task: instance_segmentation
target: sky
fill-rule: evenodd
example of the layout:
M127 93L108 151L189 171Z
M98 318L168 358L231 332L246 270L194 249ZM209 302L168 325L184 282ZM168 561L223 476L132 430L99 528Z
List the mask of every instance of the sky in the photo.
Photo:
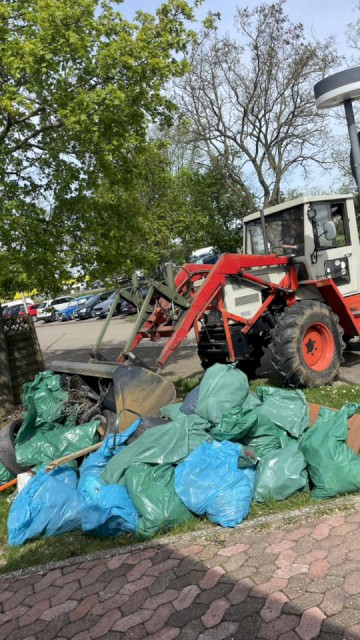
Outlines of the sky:
M347 52L345 31L347 27L354 19L354 8L357 4L357 0L287 0L285 9L292 21L303 23L306 31L309 35L313 33L320 38L334 36L339 47L343 53ZM233 29L233 18L237 7L241 8L247 6L251 8L261 4L261 0L247 0L243 2L231 0L205 0L198 12L198 16L204 16L209 11L222 13L218 31L231 33ZM148 11L152 14L160 4L161 0L126 0L120 5L120 10L127 18L131 18L136 10Z
M292 22L300 22L304 25L305 33L308 37L314 36L321 40L330 37L334 39L338 52L350 59L352 53L347 43L346 31L360 15L360 8L356 10L359 0L286 0L285 11L290 18ZM270 3L272 0L246 0L242 2L238 0L205 0L197 12L198 19L204 18L208 12L220 12L221 20L218 24L218 32L220 36L225 33L236 34L233 24L233 20L237 7L242 8L246 7L253 8L262 3ZM131 20L138 9L154 13L157 7L161 4L161 0L124 0L118 8L124 16ZM332 183L337 181L337 176L335 172L326 172L314 168L313 177L313 183L308 185L302 184L300 189L309 191L314 190L332 191ZM345 117L343 122L334 120L332 133L346 135ZM356 65L344 62L343 66L336 70ZM292 184L292 178L286 187L291 188L298 185ZM300 179L295 176L295 180Z

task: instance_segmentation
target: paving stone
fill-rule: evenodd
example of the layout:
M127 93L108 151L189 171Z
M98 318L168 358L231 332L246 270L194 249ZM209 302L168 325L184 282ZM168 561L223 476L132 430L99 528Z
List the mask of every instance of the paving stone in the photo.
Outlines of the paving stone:
M46 631L48 626L47 622L40 620L35 620L30 626L12 630L9 634L2 636L0 632L0 638L7 638L10 640L24 640L28 638L32 635L38 640L41 632L46 637ZM1 631L4 630L2 626Z
M245 553L240 553L227 558L217 558L218 562L224 568L225 572L229 572L237 569L245 564L245 563L253 568L260 565L254 564L250 561Z
M322 593L312 593L306 592L296 598L294 598L286 603L283 609L284 613L294 614L298 614L305 610L313 607L319 605L322 601L324 597Z
M261 584L257 585L251 590L250 595L256 597L267 597L269 594L279 590L285 589L287 583L287 579L273 577L268 582Z
M213 601L206 612L201 618L203 624L206 629L211 628L217 626L221 622L226 611L230 606L229 601L225 598L220 598Z
M226 572L220 565L213 567L207 571L202 579L199 583L200 589L209 589L215 586L219 580L221 576Z
M336 614L341 611L346 602L348 598L348 594L342 589L338 587L338 588L331 589L327 590L324 596L320 607L326 615L330 616Z
M331 531L331 527L327 524L326 523L322 523L315 526L315 527L311 533L310 536L317 540L322 540L328 537Z
M159 548L155 547L151 547L140 551L129 554L127 560L126 559L127 564L133 565L145 559L151 558L155 556L159 552Z
M87 597L80 601L77 607L74 608L69 614L69 621L73 622L81 619L90 612L94 612L94 609L98 603L98 597L94 594ZM114 604L113 607L114 609Z
M137 591L144 589L151 585L155 580L155 576L146 576L146 575L131 583L127 583L120 589L120 593L127 595L131 595Z
M242 622L243 619L255 616L259 614L265 603L265 599L249 597L241 603L235 605L231 605L226 611L224 615L224 620ZM260 618L262 625L263 620Z
M135 565L133 569L126 574L126 579L130 582L137 580L143 576L147 569L148 569L153 566L151 560L149 559L144 559Z
M32 607L28 609L26 613L23 615L19 621L19 626L20 628L24 626L30 625L38 619L44 611L45 611L49 608L50 604L48 600L44 600L39 602Z
M194 620L200 620L202 616L207 612L208 606L206 605L192 603L192 605L188 607L178 611L171 615L167 622L168 625L176 627L183 627L188 623ZM204 629L203 624L201 629Z
M163 573L167 572L168 570L173 569L179 565L180 561L179 559L175 559L171 558L167 560L166 561L156 565L151 566L146 572L147 575L154 576L158 576Z
M123 617L115 623L112 627L115 631L127 632L130 628L140 624L148 620L152 615L152 611L143 609L136 612L128 616Z
M339 514L335 514L327 518L325 522L331 526L332 527L337 527L345 523L345 518L344 516Z
M29 606L33 606L36 604L45 600L47 601L58 594L62 589L59 587L51 586L46 589L46 592L42 591L35 593L33 593L27 597L23 600L23 604ZM78 582L77 584L78 588L79 586Z
M250 575L256 584L266 583L270 581L274 576L276 569L273 563L267 563L252 571Z
M199 584L204 575L202 571L194 570L183 576L174 579L171 584L172 588L179 590L189 585Z
M185 575L194 569L194 563L195 565L197 563L193 561L192 557L186 557L177 565L179 566L169 567L169 569L173 568L176 576L180 577L181 576ZM201 569L205 568L205 563L201 563Z
M218 552L222 547L218 544L211 544L211 543L205 545L202 551L197 554L200 560L206 560L215 556L217 556Z
M19 620L15 619L14 620L10 620L3 625L0 626L0 640L4 640L7 638L11 637L11 634L15 632L16 629L18 629L18 621Z
M32 585L27 585L22 588L16 592L12 593L12 597L3 602L2 607L4 612L14 609L26 599L29 596L34 593Z
M148 640L174 640L178 637L180 633L180 629L174 627L166 626L161 630L157 632L154 634L148 635L146 636Z
M194 619L181 628L180 633L177 640L193 640L198 639L198 636L205 630L200 619Z
M250 577L250 576L254 578L257 576L257 572L254 573L254 568L247 566L242 566L235 570L230 572L225 573L221 578L219 582L223 583L227 583L236 584L237 582ZM258 582L264 582L261 576ZM254 581L255 583L255 578Z
M188 556L192 556L198 554L202 552L204 548L204 545L198 544L194 544L187 547L182 547L179 549L179 553L184 557Z
M75 635L84 631L94 628L98 621L98 617L95 617L91 615L86 615L83 619L72 622L62 627L61 631L61 635L70 640L74 640L73 639ZM87 636L90 637L89 631Z
M78 590L78 583L71 583L68 584L58 591L58 593L52 596L50 602L51 602L51 606L55 606L64 602L71 598L73 593ZM46 594L48 597L48 589Z
M347 629L344 635L344 640L360 640L360 625L355 625Z
M283 551L293 548L295 546L295 542L292 540L288 540L288 539L282 541L278 543L273 544L267 547L265 550L266 553L275 554L279 554Z
M170 570L165 573L160 575L153 584L149 585L148 590L150 595L155 595L163 591L171 585L172 588L177 588L176 584L173 584L176 577L174 571Z
M68 601L59 605L47 609L40 614L40 619L50 621L74 609L79 603L75 600L68 600Z
M142 607L143 602L149 597L149 593L147 589L143 589L136 592L132 595L121 605L121 610L124 616L127 616L135 612Z
M153 634L160 631L166 625L168 620L175 610L171 603L167 603L160 606L157 610L152 612L152 617L144 623L145 629L149 634Z
M311 579L318 580L324 579L329 570L330 566L329 562L326 560L316 560L311 563L309 567L308 574Z
M245 601L254 586L254 582L249 578L247 578L234 584L233 588L227 596L229 602L233 605L239 604Z
M338 587L342 587L344 580L345 579L341 577L328 575L324 580L310 581L306 589L308 592L325 593L329 589Z
M360 571L354 571L345 577L345 579L343 587L346 592L350 595L356 595L360 593Z
M294 563L291 566L278 569L274 572L274 578L290 578L296 575L309 573L308 572L309 567L307 565Z
M106 562L106 564L109 570L113 570L124 564L127 560L129 558L130 554L119 554L121 555L116 555Z
M238 543L238 544L223 548L218 551L218 555L223 556L230 557L234 555L239 554L243 552L248 550L250 547L250 545L241 543Z
M3 624L8 621L14 619L18 619L20 623L22 616L23 616L27 613L28 609L28 607L23 605L19 605L19 606L1 615L0 622L1 620L1 624Z
M99 601L103 601L118 594L121 590L123 586L127 584L126 576L119 576L111 580L110 580L102 590L98 591Z
M173 605L176 610L180 611L190 606L201 591L198 585L188 585L181 590L177 598L173 601Z
M311 531L311 529L307 527L302 527L292 530L283 532L283 536L284 540L297 541L304 537L309 535Z
M234 635L232 640L242 640L246 639L248 640L258 638L258 634L259 630L262 625L262 620L258 613L250 616L243 618L239 626L237 631Z
M269 622L279 617L282 611L285 604L288 600L287 596L283 592L278 591L269 595L263 607L260 612L260 616L265 622Z
M304 640L312 640L318 637L322 623L326 615L317 607L313 607L308 609L303 613L299 626L295 629L299 636Z
M294 629L299 625L300 617L295 615L283 614L278 618L271 622L263 624L260 628L258 632L258 638L264 638L267 640L276 640L285 633Z
M177 599L180 593L176 590L168 589L163 592L155 596L151 596L144 601L142 607L147 608L154 610L158 607L169 602L171 602Z
M61 571L60 569L57 569L50 571L45 575L37 582L34 585L34 591L37 592L47 589L56 579L62 576Z
M230 638L232 638L238 627L238 624L234 622L223 622L216 627L217 628L208 629L203 633L198 636L198 640L227 640Z
M196 597L196 603L205 604L210 604L214 600L220 598L225 597L231 592L233 588L232 584L228 583L222 583L219 581L217 585L211 589L200 592Z
M77 569L66 573L65 575L62 575L58 578L53 581L53 585L56 586L62 587L71 582L75 582L86 575L87 573L86 569Z
M91 629L91 638L99 638L107 635L107 634L112 628L117 620L123 616L121 612L117 607L107 612L101 617Z
M300 563L307 564L305 560L300 561L297 555L292 549L288 549L288 550L281 552L277 559L276 559L275 563L278 568L282 568L290 566L294 563L296 557L298 563ZM302 558L306 557L306 553Z
M117 594L106 600L98 602L94 607L92 613L95 615L101 615L106 612L112 610L113 608L120 607L128 601L128 596L121 594ZM91 597L93 596L88 596Z
M337 614L329 617L323 621L322 630L329 632L331 632L332 629L339 630L339 628L345 629L351 626L360 624L360 610L349 608L345 608Z

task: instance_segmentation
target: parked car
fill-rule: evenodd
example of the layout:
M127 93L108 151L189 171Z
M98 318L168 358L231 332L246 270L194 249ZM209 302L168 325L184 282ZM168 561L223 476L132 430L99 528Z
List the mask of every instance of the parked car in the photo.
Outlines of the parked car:
M64 309L60 310L56 312L56 319L62 321L66 321L74 318L74 313L79 310L82 306L86 304L87 300L93 296L89 295L86 295L78 298L68 303L68 306Z
M106 317L115 298L116 293L115 291L106 299L100 303L95 305L93 309L93 313L94 317L98 317L102 318ZM122 302L120 299L113 315L119 315L121 312L121 306Z
M121 314L126 315L132 315L136 313L137 313L137 307L131 303L127 301L123 300L121 303L120 308Z
M3 318L5 319L14 318L20 315L21 311L25 313L24 306L21 302L19 304L8 307L3 311Z
M39 306L37 316L38 320L42 320L47 323L56 320L56 312L67 308L68 304L76 298L73 296L64 296L53 299L50 299L46 301Z
M78 319L82 320L90 318L95 316L94 309L95 306L108 299L113 292L114 291L108 291L93 295L87 300L85 304L75 310L73 314L74 319Z
M37 320L37 315L38 309L41 305L43 303L36 303L32 304L28 304L27 306L28 314L32 317L34 322L38 321ZM25 316L26 314L25 309L23 309L19 312L18 316Z

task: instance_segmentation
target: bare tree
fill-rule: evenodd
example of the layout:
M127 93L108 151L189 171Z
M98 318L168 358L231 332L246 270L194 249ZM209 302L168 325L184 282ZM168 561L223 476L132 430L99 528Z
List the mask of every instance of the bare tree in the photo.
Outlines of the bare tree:
M254 9L238 9L235 19L237 38L215 34L204 37L202 43L192 52L190 73L177 89L177 100L182 116L190 123L193 141L201 145L207 160L225 172L235 188L252 203L254 191L267 207L280 201L282 180L296 168L301 168L305 175L312 162L324 166L331 161L330 155L326 156L323 141L327 114L315 109L313 85L340 62L332 41L306 40L303 24L293 24L284 11L285 0L270 4L260 5Z

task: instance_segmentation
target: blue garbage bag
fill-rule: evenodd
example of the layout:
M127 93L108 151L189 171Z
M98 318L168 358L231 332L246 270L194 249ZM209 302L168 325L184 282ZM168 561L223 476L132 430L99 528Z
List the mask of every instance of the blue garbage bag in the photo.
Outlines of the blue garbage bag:
M87 457L80 468L80 477L78 487L78 494L82 501L81 516L81 526L83 531L104 537L135 531L138 523L138 513L125 487L116 484L106 485L99 477L111 458L122 450L127 439L134 433L141 421L139 418L125 431L115 435L109 434L104 441L101 448Z
M238 468L239 458L242 452L242 446L236 443L226 441L219 442L203 443L175 468L175 491L189 510L198 515L205 515L212 521L225 527L234 527L242 521L249 513L254 493L256 475L255 466L244 469Z
M60 467L48 473L43 468L31 479L17 496L11 507L8 520L8 541L11 546L20 545L29 540L45 535L53 535L80 527L79 503L76 498L76 491L78 478L75 470L67 467Z
M197 404L199 396L200 389L200 385L197 385L187 394L181 406L181 411L186 414L194 414L196 411Z

